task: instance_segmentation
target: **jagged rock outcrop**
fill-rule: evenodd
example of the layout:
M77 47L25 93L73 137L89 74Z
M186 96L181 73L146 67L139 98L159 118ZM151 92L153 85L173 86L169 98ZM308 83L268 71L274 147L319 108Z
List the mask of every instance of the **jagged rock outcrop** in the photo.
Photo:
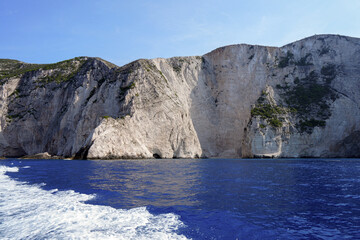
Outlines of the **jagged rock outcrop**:
M233 157L360 157L360 120L360 39L334 35L318 35L298 41L280 48L248 45L244 44L222 47L200 57L178 57L167 59L138 60L122 67L118 67L99 58L81 57L53 64L27 64L14 60L0 59L0 156L17 157L47 152L51 155L79 158L154 158Z

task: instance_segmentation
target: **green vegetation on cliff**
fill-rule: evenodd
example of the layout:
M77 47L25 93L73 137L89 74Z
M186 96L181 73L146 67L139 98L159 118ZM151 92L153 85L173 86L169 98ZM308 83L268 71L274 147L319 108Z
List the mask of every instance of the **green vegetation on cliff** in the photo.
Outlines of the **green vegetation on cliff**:
M251 111L251 116L260 116L260 117L268 122L271 127L277 128L282 127L282 121L278 118L278 114L279 115L287 113L285 108L269 104L257 104ZM265 128L264 124L261 124L264 126L261 128Z
M279 117L279 115L286 114L289 110L281 106L277 106L268 102L266 98L267 94L264 90L258 100L257 104L251 110L251 116L260 116L262 120L263 119L271 126L275 128L283 127L282 126L282 122ZM261 129L267 127L263 124L260 125Z
M0 80L2 80L6 78L10 78L16 76L24 74L24 73L33 71L38 70L41 66L41 64L28 64L20 62L20 61L8 59L0 59Z
M278 117L279 115L288 113L294 116L296 116L297 122L294 123L296 127L301 133L305 132L311 134L315 127L326 127L326 121L331 115L331 101L335 101L338 97L336 93L331 86L332 80L336 78L337 72L337 67L333 64L325 64L318 74L315 70L308 72L303 78L295 77L293 84L286 82L283 84L277 84L276 87L280 92L280 96L282 97L284 106L277 106L267 100L267 94L263 91L257 102L256 106L251 111L251 116L259 116L267 122L271 127L282 127L282 118ZM289 50L285 56L281 57L278 66L279 68L283 68L291 64L295 64L297 66L309 66L313 64L308 61L308 59L312 54L307 54L298 61L294 61L294 56ZM310 70L300 70L305 72Z
M280 59L278 65L279 68L284 68L288 66L293 60L294 54L289 51L288 50L286 56L284 56L280 57Z
M58 83L62 82L67 81L74 77L83 64L86 62L87 58L83 57L76 57L76 58L55 63L51 64L29 64L21 62L16 60L6 59L0 59L0 80L7 79L13 77L19 77L24 74L29 72L33 72L41 70L54 70L50 72L45 76L40 78L39 82L43 83L54 82Z
M284 85L278 85L277 87L281 92L280 94L289 108L296 110L296 116L300 119L296 126L300 132L312 133L314 127L325 127L327 119L331 116L330 105L330 101L336 101L337 95L330 85L332 80L336 77L336 66L329 64L322 67L320 75L314 71L312 71L303 78L295 78L294 83L291 87L286 84Z
M67 60L52 64L47 64L41 67L42 70L53 70L48 75L41 78L39 80L40 83L47 83L54 82L59 83L68 81L72 79L78 72L82 66L86 61L86 58L76 58L68 60Z
M294 55L292 52L288 51L287 51L286 55L280 57L279 62L277 66L280 68L284 68L291 65L291 64L295 64L297 66L309 66L314 64L307 60L310 58L312 54L308 53L303 57L302 57L297 61L294 60Z

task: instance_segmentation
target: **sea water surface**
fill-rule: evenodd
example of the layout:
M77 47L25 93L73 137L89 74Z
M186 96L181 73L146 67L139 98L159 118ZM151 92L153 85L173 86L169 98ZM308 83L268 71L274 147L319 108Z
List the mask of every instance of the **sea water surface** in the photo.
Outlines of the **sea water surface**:
M170 159L95 161L31 160L7 159L0 161L0 239L360 239L360 159L355 159L194 159Z

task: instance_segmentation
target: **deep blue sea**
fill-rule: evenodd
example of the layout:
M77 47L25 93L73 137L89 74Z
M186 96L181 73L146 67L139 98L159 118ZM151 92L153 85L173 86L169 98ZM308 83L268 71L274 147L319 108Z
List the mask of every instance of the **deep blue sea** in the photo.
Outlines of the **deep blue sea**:
M360 239L360 159L211 159L171 159L95 161L33 160L6 159L0 161L0 239Z

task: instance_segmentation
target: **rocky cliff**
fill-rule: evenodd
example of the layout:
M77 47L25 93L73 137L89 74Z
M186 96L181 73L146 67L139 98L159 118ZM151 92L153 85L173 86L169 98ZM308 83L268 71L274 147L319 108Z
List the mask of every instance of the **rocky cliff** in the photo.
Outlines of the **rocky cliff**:
M250 157L360 157L360 39L334 35L316 35L279 48L248 45L235 45L219 48L201 57L178 57L167 59L138 60L121 67L116 66L99 58L81 57L53 64L31 64L5 59L0 60L0 156L17 157L47 152L53 155L78 158L137 158Z

